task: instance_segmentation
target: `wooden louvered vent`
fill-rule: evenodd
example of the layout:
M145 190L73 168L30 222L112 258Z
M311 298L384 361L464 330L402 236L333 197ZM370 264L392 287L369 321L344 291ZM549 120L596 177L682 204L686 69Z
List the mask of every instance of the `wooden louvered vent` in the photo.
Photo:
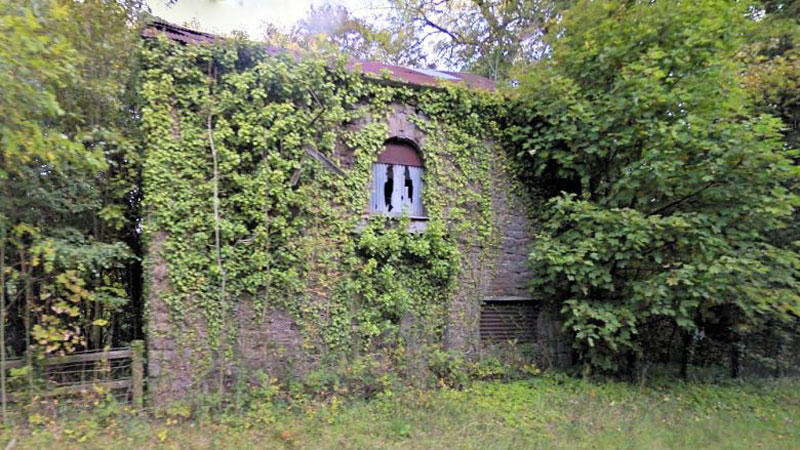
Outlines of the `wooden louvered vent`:
M486 343L500 342L512 340L522 343L530 343L535 341L538 310L537 303L525 300L517 301L509 301L484 301L481 308L480 321L480 332L481 340Z

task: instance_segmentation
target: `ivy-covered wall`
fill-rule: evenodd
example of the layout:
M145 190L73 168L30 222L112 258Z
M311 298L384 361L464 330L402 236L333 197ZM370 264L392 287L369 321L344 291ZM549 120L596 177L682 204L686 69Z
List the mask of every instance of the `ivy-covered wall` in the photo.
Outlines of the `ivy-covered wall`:
M212 45L181 45L161 38L148 41L142 83L144 129L146 134L144 177L148 277L147 324L151 394L159 400L224 389L244 374L262 371L274 377L299 375L327 360L351 361L370 354L387 366L418 372L432 347L467 352L477 352L479 303L488 296L527 296L529 231L523 205L513 195L502 152L491 144L499 132L497 120L503 102L493 93L456 87L424 88L364 77L341 61L297 60L291 55L269 55L256 44L233 41ZM372 164L389 137L410 138L420 147L424 164L423 199L429 219L424 222L368 216Z

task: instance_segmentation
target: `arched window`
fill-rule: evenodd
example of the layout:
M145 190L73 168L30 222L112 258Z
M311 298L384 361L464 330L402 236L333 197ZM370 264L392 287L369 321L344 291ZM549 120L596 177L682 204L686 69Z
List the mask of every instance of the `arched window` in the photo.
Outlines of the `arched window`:
M425 212L422 202L422 177L423 171L422 160L419 153L413 144L407 141L396 139L391 139L386 142L385 150L379 154L377 163L373 164L373 181L369 212L397 216L404 213L413 218L425 218Z

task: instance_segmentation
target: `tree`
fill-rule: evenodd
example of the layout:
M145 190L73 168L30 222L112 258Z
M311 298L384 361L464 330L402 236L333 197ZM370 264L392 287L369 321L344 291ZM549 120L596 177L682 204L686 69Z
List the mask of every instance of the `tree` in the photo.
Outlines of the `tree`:
M4 318L13 353L31 355L31 344L39 344L45 352L58 353L119 343L135 335L137 307L128 300L139 296L138 235L138 160L133 86L140 35L135 25L142 6L139 1L78 1L30 0L0 3L0 129L3 144L0 148L0 217L4 295L10 314Z
M788 146L796 149L800 144L800 3L780 1L765 1L761 8L754 9L753 14L754 22L753 31L743 53L745 59L746 71L743 81L755 104L759 110L780 118L784 123L783 133Z
M311 8L306 17L286 34L272 26L267 32L267 41L280 46L349 53L356 60L373 60L402 65L442 67L457 70L464 70L490 77L496 80L505 78L513 64L538 59L548 51L544 38L548 21L556 17L559 10L567 2L563 0L486 1L418 0L391 0L388 7L381 10L373 9L368 17L356 17L344 7L327 5Z
M430 58L439 64L484 75L496 80L505 78L513 64L537 60L547 53L547 47L543 39L547 32L546 25L557 16L560 9L569 2L557 0L393 0L391 2L399 17L399 21L413 26L420 46L432 48L434 55Z
M401 21L399 17L391 12L370 19L356 17L345 7L325 4L317 7L312 6L304 19L300 21L291 33L306 42L306 47L322 50L331 50L348 54L355 60L364 61L372 60L401 65L424 65L426 59L422 41L416 39L414 27Z
M532 291L541 298L559 302L579 358L590 367L613 371L632 368L631 361L655 355L644 353L645 343L656 324L666 322L671 330L682 330L685 337L697 332L718 333L735 342L741 333L769 319L789 320L800 315L800 290L797 283L800 264L795 246L771 242L770 235L788 226L799 200L790 188L799 173L790 160L794 153L782 146L779 120L759 112L741 84L740 48L751 24L741 3L723 0L684 2L603 1L582 1L565 13L557 28L547 36L553 50L543 62L524 67L508 113L507 149L515 158L520 179L544 205L531 259L535 275Z

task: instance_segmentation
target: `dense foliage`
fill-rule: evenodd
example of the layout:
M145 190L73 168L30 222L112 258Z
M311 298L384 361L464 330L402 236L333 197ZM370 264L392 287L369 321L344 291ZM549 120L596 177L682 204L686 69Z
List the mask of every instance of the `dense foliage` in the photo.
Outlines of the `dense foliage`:
M3 347L18 357L33 343L46 352L57 353L121 344L140 333L140 313L130 299L139 299L139 279L137 257L138 183L137 174L138 156L134 144L138 126L132 110L134 92L132 86L139 43L138 31L131 27L141 6L136 2L34 0L0 3L0 196L0 290L4 311Z
M424 44L433 50L429 61L486 76L495 80L506 80L510 69L516 64L537 60L547 53L547 46L543 38L548 32L547 24L558 17L560 10L573 2L562 0L476 0L454 1L418 0L392 0L393 11L402 18L402 23L411 25L413 41L428 41Z
M345 52L358 60L374 60L418 67L429 67L470 72L488 77L496 81L507 79L510 70L515 64L533 61L547 53L547 45L542 39L547 33L547 22L558 17L559 11L572 2L563 0L519 0L513 1L493 0L440 1L432 0L391 0L383 7L367 6L358 9L357 14L341 6L312 7L306 18L288 32L281 32L276 26L270 26L266 34L268 41L279 44L297 45L301 48Z
M356 354L399 339L403 321L411 316L429 341L441 341L454 289L484 266L496 238L489 194L507 155L486 151L486 140L502 136L519 180L528 190L538 231L530 263L535 271L532 292L542 300L560 305L580 361L605 370L633 369L635 360L671 360L676 339L688 353L696 340L709 334L745 350L748 333L759 331L779 348L798 313L797 252L798 8L794 2L704 0L700 2L584 1L560 14L571 2L393 1L388 23L376 26L331 6L312 11L295 37L279 36L278 44L297 42L348 51L355 57L405 63L437 62L503 79L512 70L520 84L506 96L460 89L417 89L359 77L344 63L266 54L260 46L235 40L214 46L185 46L153 40L143 52L147 70L139 77L141 2L118 0L0 2L0 295L3 350L16 357L33 347L55 354L122 344L142 334L141 233L163 250L169 275L167 302L176 324L183 314L201 316L218 365L236 336L233 317L245 302L262 316L273 308L287 309L303 330L307 347L323 352ZM385 119L392 104L409 104L421 114L416 124L425 134L427 232L407 233L408 222L363 220L371 163L386 139ZM311 154L329 155L346 176L324 168ZM146 135L146 160L141 162L140 126ZM343 146L356 153L352 161L340 158ZM148 215L138 208L145 190ZM326 43L313 40L323 31Z
M790 148L798 148L800 144L800 5L796 2L766 1L762 10L764 15L753 24L747 43L743 50L746 67L743 82L757 110L765 112L780 118L784 123L783 133Z
M437 90L388 85L347 69L344 61L328 62L308 57L296 62L286 54L268 56L260 45L234 40L210 46L184 46L161 39L152 41L145 52L143 125L147 138L144 177L147 240L158 245L169 275L168 289L156 292L168 305L175 324L190 316L205 337L197 338L175 326L151 332L185 342L199 339L216 350L203 369L210 371L224 363L237 336L237 312L245 307L259 318L275 309L287 311L300 326L306 349L317 354L351 355L374 350L383 343L401 343L394 350L402 354L401 321L407 317L431 343L441 342L456 279L487 263L495 233L491 208L492 174L504 160L500 153L487 151L485 142L494 135L497 104L492 94L455 88ZM422 149L426 172L423 197L428 217L424 234L408 231L409 222L379 217L364 221L370 193L371 166L389 136L387 119L397 105L414 105L407 117L426 134ZM327 155L343 174L322 164L311 154ZM149 264L159 264L155 249Z
M509 150L517 156L518 174L540 200L540 228L530 260L535 272L532 291L544 299L560 302L581 361L606 370L629 368L635 359L662 360L664 353L643 347L650 333L680 334L686 339L710 333L741 344L741 334L770 321L794 320L800 312L797 277L800 261L793 243L770 240L772 235L787 227L797 206L795 152L782 145L779 120L759 113L741 83L742 66L739 56L744 33L752 24L744 7L736 2L710 0L699 2L582 2L565 13L552 39L552 54L541 63L528 68L520 78L507 130Z

